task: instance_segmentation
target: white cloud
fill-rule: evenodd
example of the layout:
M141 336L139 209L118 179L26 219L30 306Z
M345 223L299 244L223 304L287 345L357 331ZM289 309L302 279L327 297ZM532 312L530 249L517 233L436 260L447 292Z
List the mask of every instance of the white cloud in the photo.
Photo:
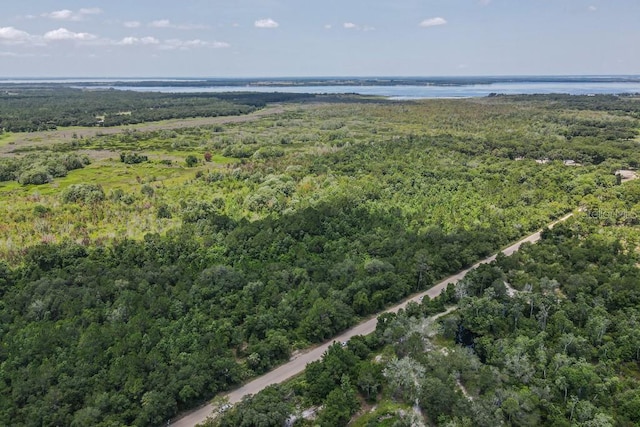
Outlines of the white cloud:
M173 39L169 39L164 41L159 47L160 49L167 50L187 50L193 48L227 48L231 46L225 42L213 41L204 41L199 39L187 40Z
M597 11L597 7L592 5L588 7L588 9L590 12L594 12Z
M228 48L232 46L228 43L227 42L213 41L214 42L209 42L209 47L217 49L224 48Z
M421 27L427 27L438 26L447 24L447 20L441 17L433 17L435 18L431 18L423 20L419 25Z
M43 39L50 41L62 41L69 40L84 41L97 39L95 35L88 33L78 32L78 33L70 31L65 28L58 28L60 29L50 31L44 34Z
M489 5L491 2L491 0L479 0L479 4L485 6Z
M127 28L137 28L141 26L141 23L138 21L127 21L123 23L123 26Z
M198 39L187 40L175 39L160 40L152 36L140 37L129 36L117 41L112 41L108 44L119 46L153 46L161 50L188 50L194 48L226 48L231 47L229 43L217 41L209 41Z
M325 27L324 28L328 30L332 29L332 25L331 24L327 24L323 26Z
M93 15L102 14L102 9L93 7L95 8L84 8L80 9L76 12L68 9L64 9L46 13L43 13L41 16L51 19L57 20L76 21L80 21L84 19L87 15Z
M100 14L103 12L102 9L95 7L91 8L81 8L78 13L81 15L93 15Z
M277 28L279 27L279 23L270 18L265 18L267 19L262 19L254 21L254 26L257 28L265 28L270 29Z
M159 28L169 28L171 27L171 23L170 20L166 19L161 19L163 20L158 20L154 21L149 24L150 27Z
M45 53L41 54L27 53L19 53L7 51L0 51L0 57L24 58L37 57L49 57L50 55Z
M167 28L183 30L190 30L207 29L208 27L204 25L192 24L176 24L172 23L169 19L163 19L159 20L153 21L148 26L155 28Z
M64 20L71 19L74 15L73 11L66 9L62 10L54 11L52 12L43 14L43 16L53 19L60 20Z
M47 32L42 35L33 35L13 27L0 27L0 45L10 46L17 45L45 48L48 44L62 42L76 42L81 46L144 46L162 50L184 50L208 48L213 49L229 48L231 45L227 42L196 39L183 40L178 38L162 40L152 36L139 37L135 36L129 36L119 39L103 38L87 32L75 32L63 27ZM7 57L16 57L25 55L8 51L0 51L0 56Z
M0 43L9 44L16 44L25 42L31 39L31 35L25 31L19 30L13 27L0 27Z
M144 37L140 38L136 37L126 37L119 41L114 44L121 45L156 45L160 43L158 39L148 36L150 37Z
M375 30L375 27L366 25L362 26L356 24L351 22L346 22L344 23L343 24L343 28L351 30L371 31Z

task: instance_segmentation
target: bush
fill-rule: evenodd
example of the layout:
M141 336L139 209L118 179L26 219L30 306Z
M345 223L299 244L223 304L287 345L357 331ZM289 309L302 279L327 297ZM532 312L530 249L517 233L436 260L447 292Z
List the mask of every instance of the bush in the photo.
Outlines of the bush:
M223 155L227 157L244 158L248 158L252 156L257 148L246 145L239 144L235 144L227 147L223 150Z
M11 181L15 179L18 174L19 165L11 159L0 159L0 181Z
M188 155L185 160L187 167L192 167L196 166L199 162L197 157L194 155Z
M56 160L52 160L48 162L47 161L46 168L49 174L53 177L64 177L67 175L68 171L64 164L59 162L56 158Z
M49 171L42 167L37 169L23 171L18 178L18 182L23 185L30 185L28 184L36 185L40 185L45 184L51 182L53 178L49 172Z
M145 155L141 155L137 153L120 153L120 158L123 163L130 164L136 164L146 162L148 161L148 157Z
M276 147L262 147L256 151L253 155L254 158L259 159L265 159L269 158L282 157L285 153L283 149Z
M142 186L141 191L142 194L150 198L153 197L154 193L154 191L153 187L147 184L146 184Z
M84 166L90 164L90 160L89 160L88 156L83 156L81 157L75 154L69 154L63 159L63 164L67 171L84 168Z
M45 217L49 214L51 213L51 209L48 207L41 205L38 205L34 206L33 211L34 215L41 218Z
M162 205L158 206L157 215L158 218L164 218L168 219L172 218L172 215L169 207L165 204L160 204Z
M96 184L75 184L64 190L62 194L62 200L66 203L80 202L87 203L96 203L105 200L105 193L101 186Z

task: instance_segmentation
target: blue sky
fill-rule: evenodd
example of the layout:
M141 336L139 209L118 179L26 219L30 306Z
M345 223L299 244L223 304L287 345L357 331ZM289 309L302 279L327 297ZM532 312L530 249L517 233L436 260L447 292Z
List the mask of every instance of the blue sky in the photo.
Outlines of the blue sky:
M640 0L326 0L322 1L266 0L132 0L90 1L25 0L3 2L0 18L0 77L146 77L162 77L391 76L623 74L640 74Z

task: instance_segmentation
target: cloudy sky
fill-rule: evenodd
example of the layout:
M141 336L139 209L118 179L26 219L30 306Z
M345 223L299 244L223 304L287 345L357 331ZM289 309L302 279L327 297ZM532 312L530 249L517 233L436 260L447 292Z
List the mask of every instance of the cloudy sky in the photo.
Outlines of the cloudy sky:
M0 77L190 77L355 76L529 75L546 74L640 74L640 0L197 0L67 0L3 1L0 19Z

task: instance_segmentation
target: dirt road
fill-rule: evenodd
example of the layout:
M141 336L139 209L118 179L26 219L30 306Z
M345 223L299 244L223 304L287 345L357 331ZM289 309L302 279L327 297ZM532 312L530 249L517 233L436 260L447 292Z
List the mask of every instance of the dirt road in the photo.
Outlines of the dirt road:
M332 339L332 340L299 355L288 362L273 370L230 392L226 396L231 404L239 402L244 395L255 394L267 387L267 386L280 383L302 372L308 363L321 359L323 354L333 342L344 342L357 335L366 335L375 331L378 316L383 313L378 313L373 317L357 325ZM426 295L432 298L436 297L451 283L455 284L465 276L468 272L482 264L490 263L497 258L495 254L480 261L469 268L462 271L441 281L428 290L412 296L401 303L384 311L385 312L397 312L412 301L418 303ZM213 412L214 406L209 404L185 415L170 425L174 427L192 427L205 421ZM540 240L541 232L539 231L524 238L501 251L508 256L519 250L520 246L525 243L534 243ZM574 214L570 213L547 226L551 227L570 218ZM433 317L439 317L445 313Z

